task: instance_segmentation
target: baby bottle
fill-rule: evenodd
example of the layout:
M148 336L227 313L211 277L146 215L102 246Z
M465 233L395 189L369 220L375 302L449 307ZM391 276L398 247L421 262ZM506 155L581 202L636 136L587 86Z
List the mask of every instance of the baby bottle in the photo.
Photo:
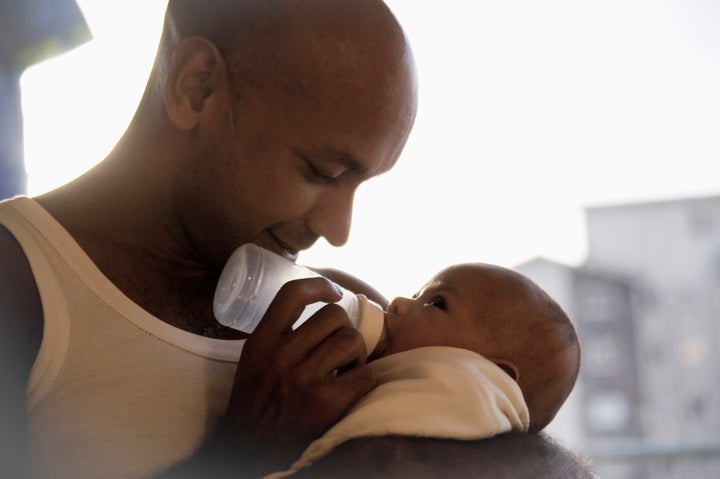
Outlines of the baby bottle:
M248 333L253 331L267 310L269 305L282 285L291 280L304 278L319 277L316 273L264 248L249 243L241 246L231 255L222 272L215 291L213 308L216 319L223 325ZM356 294L337 286L344 294L336 304L345 309L353 326L359 330L365 341L368 356L385 334L383 309L362 294ZM317 302L307 306L293 326L294 330L327 303Z

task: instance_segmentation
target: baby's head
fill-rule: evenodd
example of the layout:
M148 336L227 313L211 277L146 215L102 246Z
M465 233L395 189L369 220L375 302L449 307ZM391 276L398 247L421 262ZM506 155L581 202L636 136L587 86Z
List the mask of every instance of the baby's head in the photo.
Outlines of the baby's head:
M371 355L372 359L407 350L425 346L448 346L462 348L477 352L503 369L519 384L530 413L530 431L538 431L550 422L573 388L579 370L580 354L579 344L573 325L557 303L530 279L512 270L492 265L479 263L456 265L443 270L429 281L412 299L398 298L392 301L386 313L387 340Z

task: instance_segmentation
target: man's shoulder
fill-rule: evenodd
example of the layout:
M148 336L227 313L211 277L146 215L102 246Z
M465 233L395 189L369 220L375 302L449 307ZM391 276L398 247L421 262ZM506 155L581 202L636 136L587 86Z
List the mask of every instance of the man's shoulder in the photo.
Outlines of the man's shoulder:
M316 478L336 477L339 473L348 478L382 478L386 479L412 477L417 478L447 478L464 477L487 478L507 477L518 478L566 478L579 479L592 477L587 462L579 456L563 447L545 434L509 433L482 440L466 441L425 438L393 437L361 438L344 443L311 467L300 472L297 477Z

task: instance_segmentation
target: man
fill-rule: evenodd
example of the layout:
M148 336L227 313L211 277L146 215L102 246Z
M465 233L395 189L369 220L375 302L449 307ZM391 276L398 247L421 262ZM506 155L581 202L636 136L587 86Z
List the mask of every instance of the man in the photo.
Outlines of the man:
M330 283L321 279L283 290L254 334L243 344L240 334L216 324L210 304L220 269L236 246L250 241L293 259L322 235L334 246L345 244L349 233L353 196L359 184L393 167L410 132L416 111L416 89L411 52L402 31L387 7L378 0L264 0L224 1L170 0L158 55L144 97L125 135L106 159L84 176L39 198L17 200L0 208L0 264L10 265L0 273L1 336L9 346L1 359L9 388L4 388L3 419L12 420L17 434L27 435L29 445L7 458L21 468L28 453L32 471L40 477L213 477L261 475L291 461L309 440L334 422L355 400L372 389L376 381L365 364L363 341L338 307L327 307L294 333L289 329L302 305L319 300L333 301L338 294ZM28 415L24 414L22 390L32 364L28 390ZM413 441L397 438L396 451L413 450ZM507 452L522 457L522 440ZM555 467L542 456L533 467Z

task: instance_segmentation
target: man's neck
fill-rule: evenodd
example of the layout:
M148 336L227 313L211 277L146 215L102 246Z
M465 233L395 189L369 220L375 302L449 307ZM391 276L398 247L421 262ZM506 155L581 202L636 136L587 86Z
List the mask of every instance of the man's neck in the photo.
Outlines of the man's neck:
M143 189L131 175L123 177L112 173L112 169L101 166L64 187L37 198L38 202L64 227L101 271L119 290L145 310L169 324L196 334L227 339L236 339L243 336L239 332L222 326L215 321L212 311L212 299L219 272L203 261L183 238L182 229L176 226L180 221L172 216L172 209L163 204L163 200L153 195L142 195Z

